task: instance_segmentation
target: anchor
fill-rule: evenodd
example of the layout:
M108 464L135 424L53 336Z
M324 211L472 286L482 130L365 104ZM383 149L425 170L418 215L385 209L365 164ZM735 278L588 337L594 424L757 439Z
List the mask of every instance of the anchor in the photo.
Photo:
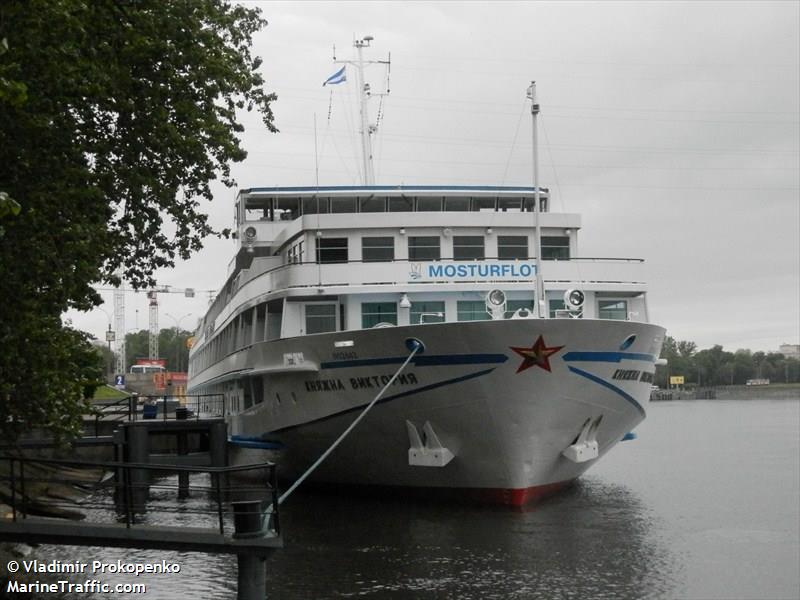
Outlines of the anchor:
M407 427L410 443L410 447L408 453L409 466L438 467L444 467L454 458L454 454L447 448L442 445L430 422L426 421L423 427L424 443L414 423L406 420Z
M563 456L576 463L580 463L595 459L599 456L599 446L596 437L597 430L602 419L602 415L595 420L589 419L586 420L576 440L562 452Z

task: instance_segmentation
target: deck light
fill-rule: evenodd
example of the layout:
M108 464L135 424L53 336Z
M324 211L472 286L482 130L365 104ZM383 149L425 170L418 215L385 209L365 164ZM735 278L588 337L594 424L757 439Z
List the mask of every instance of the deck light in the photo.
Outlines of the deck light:
M578 311L582 309L585 301L585 296L584 292L578 289L570 289L565 292L564 297L564 302L567 309L571 311Z
M411 303L407 294L408 293L403 293L400 300L399 305L402 308L407 309L411 308Z
M492 290L486 295L485 300L486 310L493 320L503 319L506 311L507 300L504 291L497 289Z

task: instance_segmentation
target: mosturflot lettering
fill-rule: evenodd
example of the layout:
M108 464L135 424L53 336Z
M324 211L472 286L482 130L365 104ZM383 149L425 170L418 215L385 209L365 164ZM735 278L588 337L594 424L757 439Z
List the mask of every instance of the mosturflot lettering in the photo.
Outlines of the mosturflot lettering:
M535 266L524 263L518 264L512 263L504 264L470 263L468 264L434 264L428 265L427 273L428 277L465 278L485 278L496 277L529 278L535 275Z

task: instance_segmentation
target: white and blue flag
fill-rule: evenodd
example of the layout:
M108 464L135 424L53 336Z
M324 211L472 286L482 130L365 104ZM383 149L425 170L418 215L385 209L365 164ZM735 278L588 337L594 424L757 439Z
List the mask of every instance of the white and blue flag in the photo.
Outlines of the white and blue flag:
M332 75L323 83L323 87L328 84L337 84L342 83L346 81L346 75L345 70L346 66L343 66L341 69Z

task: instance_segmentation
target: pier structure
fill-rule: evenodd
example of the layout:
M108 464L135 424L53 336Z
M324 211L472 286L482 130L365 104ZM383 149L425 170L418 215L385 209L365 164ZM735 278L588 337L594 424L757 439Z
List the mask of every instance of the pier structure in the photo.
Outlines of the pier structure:
M13 446L0 446L0 498L11 506L11 519L0 520L0 541L189 551L238 555L238 599L261 600L266 597L266 558L282 545L279 521L276 471L274 463L264 462L240 466L228 466L228 441L224 400L210 396L172 398L165 396L142 399L133 396L101 406L85 420L88 435L73 442L73 447L96 458L113 456L113 460L65 459L29 456L55 447L49 439L23 439ZM190 513L198 526L185 527L157 524L168 513ZM188 510L185 500L190 497L199 508ZM79 521L69 520L85 517L84 510L94 518Z
M111 461L105 462L26 457L3 455L0 459L0 483L10 491L11 519L0 521L0 541L14 542L152 549L237 555L239 567L239 600L263 600L266 596L266 557L282 546L279 515L275 463L262 463L240 466L195 466ZM190 514L197 525L180 527L158 524L159 518L143 518L146 512L159 516L173 513ZM159 489L158 500L143 504L140 489ZM58 495L32 499L31 491L37 489L58 488ZM184 492L198 499L190 509L181 499ZM190 476L191 485L184 490L179 481L180 472ZM60 513L73 519L85 516L81 521L47 516ZM88 492L69 494L65 490L80 488Z

